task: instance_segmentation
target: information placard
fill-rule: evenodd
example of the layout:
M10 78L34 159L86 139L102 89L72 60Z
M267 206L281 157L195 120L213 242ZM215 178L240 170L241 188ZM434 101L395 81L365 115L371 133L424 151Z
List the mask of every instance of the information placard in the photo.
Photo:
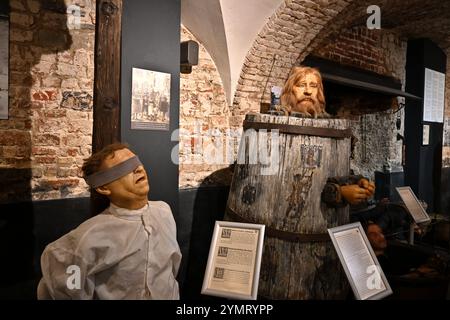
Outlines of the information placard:
M437 122L442 123L444 118L445 84L445 74L440 72L435 71L431 69L425 68L424 100L424 104L423 121L433 122Z
M388 282L362 227L361 223L357 222L339 227L328 229L329 234L341 262L356 299L361 300L378 300L392 294L391 288Z
M265 226L258 224L252 224L220 221L216 221L205 274L201 293L204 294L218 296L227 298L256 300L257 295L262 252Z
M423 207L420 203L412 190L408 185L404 187L397 187L396 189L404 203L409 212L417 224L422 223L428 222L431 220L427 213Z

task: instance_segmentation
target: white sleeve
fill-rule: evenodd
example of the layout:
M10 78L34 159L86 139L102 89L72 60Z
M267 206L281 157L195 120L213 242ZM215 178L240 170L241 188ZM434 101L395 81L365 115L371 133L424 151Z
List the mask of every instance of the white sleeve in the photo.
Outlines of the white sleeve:
M171 215L172 213L171 208L169 204L163 201L158 201L157 203L160 208L162 209L170 212Z
M43 277L42 277L38 285L37 292L37 299L40 300L52 300L52 298L50 294L46 284Z
M62 299L92 299L94 294L95 284L94 277L88 275L89 270L89 266L82 258L75 255L68 250L58 247L47 247L41 257L41 265L43 277L38 288L38 299L53 299L57 300Z
M180 267L181 261L181 253L178 242L177 241L177 229L176 224L170 205L163 201L158 201L159 207L162 209L160 210L166 213L163 215L166 222L166 226L167 226L171 236L173 237L174 243L174 247L175 245L177 250L177 254L173 259L173 269L172 271L175 276L177 275Z
M167 225L169 228L171 233L176 237L177 230L176 229L176 224L170 205L163 201L158 201L158 205L162 212L163 211L164 212L163 216Z

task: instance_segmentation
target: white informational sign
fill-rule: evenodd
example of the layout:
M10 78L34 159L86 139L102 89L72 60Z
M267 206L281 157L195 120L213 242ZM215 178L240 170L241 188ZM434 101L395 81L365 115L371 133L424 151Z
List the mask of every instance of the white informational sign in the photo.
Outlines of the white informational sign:
M9 20L4 18L0 16L0 119L8 119L8 84L9 62Z
M329 229L327 229L353 291L356 299L361 300L374 300L381 299L393 293L381 267L360 223L359 222Z
M424 99L424 106L423 121L433 122L437 122L442 123L444 116L444 103L445 81L445 74L426 68L425 69L425 76Z
M422 144L425 145L429 145L429 139L430 125L423 125L423 139Z
M427 213L417 198L412 190L408 185L404 187L397 187L396 189L404 203L407 209L417 224L427 222L431 220Z
M261 261L265 226L263 225L220 221L216 221L201 293L204 294L235 299L241 299L256 300L257 296Z

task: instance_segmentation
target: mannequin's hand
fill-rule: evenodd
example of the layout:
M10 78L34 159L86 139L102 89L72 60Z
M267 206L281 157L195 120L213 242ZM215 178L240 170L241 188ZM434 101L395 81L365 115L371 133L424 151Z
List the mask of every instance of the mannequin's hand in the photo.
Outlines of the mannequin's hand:
M367 199L367 194L366 189L362 188L359 186L355 184L356 185L348 185L340 186L340 192L343 198L349 203L353 205L358 204Z
M366 190L367 198L368 198L372 197L375 191L375 186L374 182L368 180L363 178L359 180L358 185L362 188Z
M276 108L277 111L281 111L285 113L284 114L285 116L289 116L290 112L291 112L291 108L290 106L282 105Z

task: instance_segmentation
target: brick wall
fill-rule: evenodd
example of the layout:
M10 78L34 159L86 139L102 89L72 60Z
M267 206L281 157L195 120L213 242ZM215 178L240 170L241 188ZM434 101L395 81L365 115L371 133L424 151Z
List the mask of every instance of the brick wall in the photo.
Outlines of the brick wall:
M92 102L94 71L95 1L81 0L59 1L11 0L10 29L10 83L9 120L0 120L0 173L3 178L3 186L0 191L0 202L28 200L54 199L86 195L88 190L80 171L83 159L90 155L92 130ZM67 5L78 5L82 16L79 20L67 13Z
M338 36L333 36L324 41L325 45L319 47L312 52L313 55L337 62L343 65L355 67L387 76L393 77L400 80L404 89L405 80L406 50L407 44L405 40L400 38L394 33L384 30L369 30L364 27L342 29ZM373 179L375 171L381 171L385 169L398 171L402 171L402 141L397 139L397 133L403 136L404 128L404 111L394 112L400 103L404 102L404 98L393 98L393 102L389 101L394 107L385 111L355 116L343 112L342 116L353 118L351 128L358 141L355 146L354 156L351 160L351 167L355 173L362 174ZM402 125L398 131L396 124L399 118ZM374 103L388 103L380 99ZM372 105L371 110L377 110L377 105ZM378 110L385 109L385 105L380 105ZM355 108L361 107L356 104ZM346 105L341 107L345 109Z
M296 64L300 64L305 55L298 53L302 50L309 51L314 55L320 56L340 63L357 67L384 75L395 77L405 84L406 42L395 34L382 30L369 31L365 28L350 28L342 30L336 35L323 39L322 44L310 49L302 49L309 41L307 37L301 40L293 34L298 32L297 28L288 31L297 21L299 13L292 9L299 7L294 0L284 4L256 39L254 47L249 53L243 68L239 85L230 114L225 107L221 115L225 116L229 115L228 124L230 129L240 129L246 113L259 110L262 88L268 80L267 88L271 85L282 85L290 70L294 56L298 58ZM396 114L391 108L387 111L352 117L352 129L358 140L350 167L356 172L373 178L375 171L385 169L400 170L402 159L402 141L397 139L397 133L403 135L403 127L404 113L402 109ZM195 166L183 164L184 150L194 149L194 143L198 142L189 135L182 135L180 145L181 160L180 173L180 186L194 186L208 173L213 172L214 167L206 165ZM186 111L199 113L200 109L182 101L182 112L181 119L182 127L187 118ZM317 22L313 15L320 15L321 7L316 5L306 13L312 15L302 24ZM193 75L182 79L189 88L197 87ZM278 54L271 75L267 78L274 54ZM402 99L389 99L389 103L397 106ZM401 128L397 130L397 118L401 119ZM186 96L182 83L181 96ZM194 128L186 128L190 132L194 132ZM198 94L202 94L202 90L198 90ZM320 28L322 23L315 27Z
M338 36L333 36L328 38L324 41L325 45L319 47L311 52L313 55L337 62L343 65L351 66L380 74L393 77L403 81L405 76L404 70L406 43L405 39L400 38L397 34L381 29L370 30L365 27L354 27L341 30Z
M80 168L82 161L91 152L93 65L95 11L95 1L72 0L67 3L81 6L81 29L64 27L70 18L57 7L43 8L42 3L49 2L57 4L61 1L12 0L10 36L10 120L0 120L0 170L7 179L0 193L0 202L22 199L53 199L63 197L87 195L87 186L81 178ZM217 141L222 141L216 145L229 146L235 154L243 118L247 112L259 110L259 102L268 100L268 92L262 92L267 79L267 87L283 84L291 67L305 56L311 43L315 41L330 21L346 8L351 1L339 1L330 6L300 1L285 1L258 36L245 61L231 112L226 103L221 81L214 63L204 47L200 45L200 64L194 67L192 74L182 75L180 98L180 187L193 187L209 181L213 173L228 166L224 163L207 163L205 150L214 150L210 147ZM351 64L404 80L405 43L394 34L353 29L348 29L341 34L341 40L316 49L316 54L347 64ZM356 145L356 158L351 167L362 173L379 170L385 165L394 167L401 162L401 141L396 141L395 120L399 114L385 113L365 116L363 125L369 130L364 140L360 135L358 141L365 141L366 146ZM360 119L355 119L353 129L359 136L362 127ZM450 149L444 147L443 163L450 163ZM187 30L182 29L182 40L195 39ZM17 177L17 169L25 175L23 181ZM392 132L388 139L379 135L383 132ZM226 150L222 150L224 154L218 158L227 161ZM364 49L357 45L357 41L364 41ZM275 57L274 69L269 70ZM398 133L403 133L403 126Z
M347 19L335 20L340 13L346 11L352 0L340 0L331 2L321 1L286 0L270 18L255 40L245 59L236 91L232 108L233 119L229 121L240 125L245 114L252 111L256 112L260 110L260 102L270 102L270 87L283 85L290 71L299 58L303 59L311 49L315 39L322 33L326 33Z
M388 72L384 65L384 58L379 43L381 31L375 30L369 30L366 28L358 27L344 30L339 34L338 38L328 43L324 46L314 51L314 55L320 56L331 60L339 62L344 65L349 65L357 67L382 74L387 74Z
M368 30L364 28L353 28L347 27L355 24L364 25L367 17L366 7L374 3L367 1L321 1L317 2L296 0L286 0L270 18L255 40L245 59L231 110L229 124L231 128L240 128L243 119L248 112L259 111L261 102L270 102L269 88L274 85L281 86L285 81L292 67L300 63L311 52L347 65L351 65L381 74L396 77L404 86L405 80L406 40L399 37L397 33L384 30ZM395 98L389 101L389 110L365 115L364 117L354 116L352 128L359 138L351 168L372 177L375 170L391 169L400 171L402 159L402 141L397 139L397 134L403 135L404 110L393 112L404 100ZM379 5L383 8L383 18L391 13L388 20L402 19L406 21L409 17L417 20L418 6L405 9L401 1L393 2L382 1ZM450 164L450 148L444 148L443 160ZM361 134L363 126L367 130L365 136ZM400 119L400 129L397 129L397 119ZM386 106L380 106L379 110L386 109ZM408 14L405 19L404 10Z
M227 162L233 162L235 151L238 142L233 137L234 131L230 131L229 117L230 113L226 101L221 79L213 60L200 42L199 47L199 64L193 67L192 74L181 74L180 85L180 138L179 147L180 171L179 184L180 188L196 187L207 184L221 183L211 174L227 167L226 152L227 141L231 142L229 150L232 154ZM188 30L182 26L181 31L181 41L193 40L198 42Z

